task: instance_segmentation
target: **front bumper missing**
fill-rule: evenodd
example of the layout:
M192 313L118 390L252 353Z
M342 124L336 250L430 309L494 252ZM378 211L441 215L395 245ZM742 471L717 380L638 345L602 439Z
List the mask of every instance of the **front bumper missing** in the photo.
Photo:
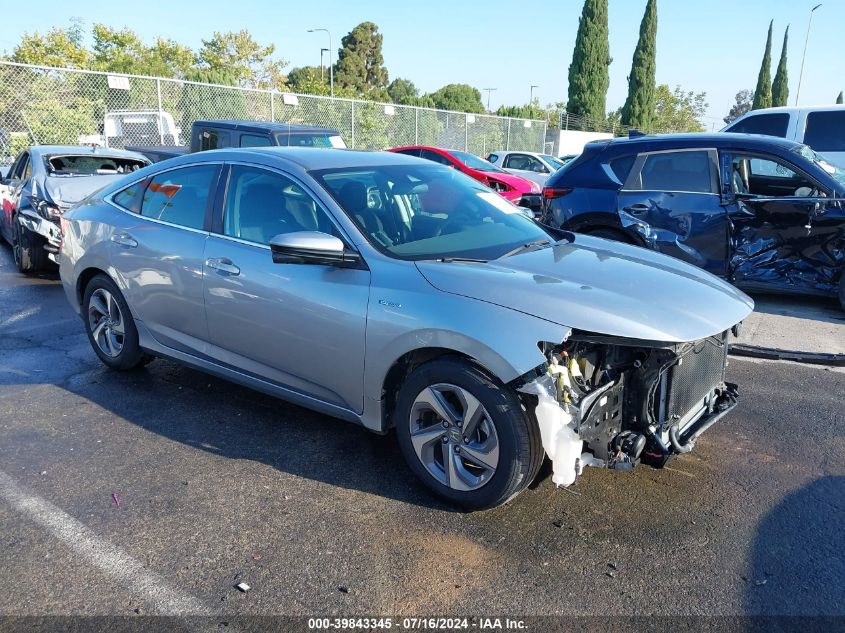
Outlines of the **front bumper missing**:
M561 383L568 383L571 378L564 366L551 361L547 372L517 389L538 399L534 411L540 431L543 446L553 465L553 482L559 486L570 486L586 466L606 467L621 470L630 470L640 461L655 467L662 467L671 456L690 452L700 435L732 411L738 403L738 389L735 384L723 382L715 386L684 416L674 416L670 419L653 420L648 424L631 411L642 411L641 407L630 399L639 392L630 390L633 382L629 373L623 373L574 402L562 395ZM666 384L664 375L659 384Z

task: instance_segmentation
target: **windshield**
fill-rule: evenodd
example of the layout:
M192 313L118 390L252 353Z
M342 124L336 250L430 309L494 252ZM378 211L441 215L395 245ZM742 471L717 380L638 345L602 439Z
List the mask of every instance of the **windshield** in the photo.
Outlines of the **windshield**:
M416 260L449 258L490 260L500 257L522 245L551 238L541 227L525 216L519 208L464 174L440 165L419 165L414 164L316 171L313 175L354 221L371 244L383 252L399 259Z
M544 154L541 155L544 160L552 166L555 171L566 164L559 159L553 156Z
M805 144L794 150L805 158L810 160L835 179L840 186L845 186L845 170L829 162L822 156Z
M485 172L491 172L504 173L502 169L483 159L470 153L461 151L449 150L449 153L469 168Z
M76 176L109 175L129 173L144 167L150 163L140 159L110 156L101 154L90 153L82 155L55 155L46 157L48 176Z

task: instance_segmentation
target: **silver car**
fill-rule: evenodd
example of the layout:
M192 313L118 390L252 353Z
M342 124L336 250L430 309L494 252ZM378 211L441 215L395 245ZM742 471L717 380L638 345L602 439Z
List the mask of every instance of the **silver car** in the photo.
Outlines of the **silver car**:
M167 358L382 433L395 429L409 467L432 490L454 503L474 509L498 506L524 489L536 476L546 453L552 457L555 483L568 486L586 465L627 469L643 461L659 467L674 454L689 451L699 434L735 406L736 388L724 380L728 331L752 310L752 300L731 286L689 264L633 246L542 228L497 194L458 171L424 160L393 153L285 148L206 151L160 163L126 177L64 215L60 271L68 299L82 318L95 354L109 367L127 371L155 357Z

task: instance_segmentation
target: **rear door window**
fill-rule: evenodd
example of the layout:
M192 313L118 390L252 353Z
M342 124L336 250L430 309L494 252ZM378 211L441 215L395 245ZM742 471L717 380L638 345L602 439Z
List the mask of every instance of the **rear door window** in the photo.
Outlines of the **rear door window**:
M789 120L789 113L771 113L769 114L761 114L751 115L737 122L725 130L726 132L739 133L745 133L767 135L781 137L786 137Z
M836 111L822 111L809 113L807 117L804 138L805 144L820 152L833 151L845 151L845 109Z
M702 193L716 193L713 163L710 154L707 150L688 151L664 152L642 155L638 161L639 169L632 170L624 189L632 190Z
M270 138L263 135L241 134L240 139L240 147L260 147L271 146L272 142Z
M420 157L441 164L449 166L453 166L453 162L444 156L436 152L429 150L423 149L420 153Z
M224 131L220 131L212 129L205 129L200 134L200 150L203 151L216 149L230 146L229 137L229 133Z
M200 165L164 172L152 178L145 190L140 210L142 216L167 222L189 228L200 230L204 228L207 207L218 169L218 165Z

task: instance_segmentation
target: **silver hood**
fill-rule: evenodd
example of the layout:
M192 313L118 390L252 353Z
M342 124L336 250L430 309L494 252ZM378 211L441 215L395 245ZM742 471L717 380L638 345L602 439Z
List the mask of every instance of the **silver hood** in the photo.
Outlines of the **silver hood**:
M76 204L88 196L118 179L123 177L123 174L104 175L44 177L43 182L43 187L52 202L61 208L66 208Z
M679 260L645 249L577 234L574 243L561 242L553 246L484 263L438 262L417 262L418 269L433 286L442 291L496 304L579 330L621 337L674 343L696 340L722 332L747 317L754 307L752 299L727 283L700 269Z

